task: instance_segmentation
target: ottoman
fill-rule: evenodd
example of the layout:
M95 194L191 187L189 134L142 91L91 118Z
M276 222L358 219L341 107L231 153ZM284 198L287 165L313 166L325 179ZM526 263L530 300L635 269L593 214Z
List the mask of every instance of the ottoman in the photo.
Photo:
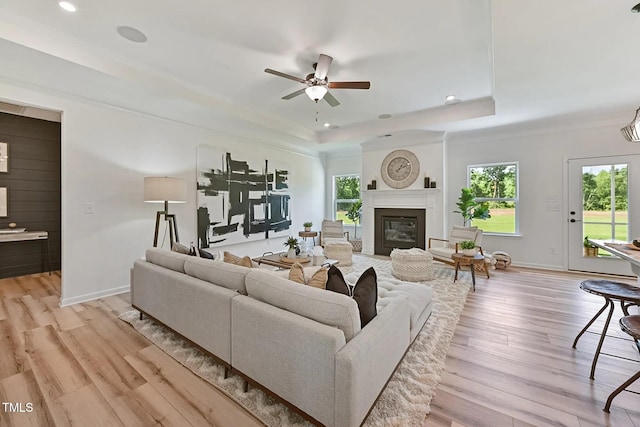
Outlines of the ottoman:
M324 251L324 256L329 259L334 259L339 261L339 266L348 266L352 265L352 252L353 248L350 242L345 240L331 240L327 239L325 242Z
M432 280L434 277L433 267L432 263L433 259L432 255L427 251L417 248L409 249L394 249L390 255L392 262L392 272L393 276L401 280L415 282Z

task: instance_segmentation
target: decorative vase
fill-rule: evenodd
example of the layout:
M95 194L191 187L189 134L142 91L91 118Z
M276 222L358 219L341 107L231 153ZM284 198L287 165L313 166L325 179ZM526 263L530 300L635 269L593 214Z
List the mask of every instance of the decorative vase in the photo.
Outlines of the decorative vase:
M295 258L296 258L296 249L294 248L289 248L287 253L287 257L292 259Z
M462 251L463 255L468 256L475 256L476 252L476 249L474 248L472 249L462 249Z

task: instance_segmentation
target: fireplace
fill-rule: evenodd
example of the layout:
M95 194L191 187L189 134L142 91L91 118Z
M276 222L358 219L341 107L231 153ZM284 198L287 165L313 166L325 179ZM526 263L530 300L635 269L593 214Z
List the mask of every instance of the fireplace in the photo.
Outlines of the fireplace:
M394 248L406 249L415 247L425 249L425 231L426 213L425 209L383 208L376 208L374 211L374 253L378 255L389 255Z

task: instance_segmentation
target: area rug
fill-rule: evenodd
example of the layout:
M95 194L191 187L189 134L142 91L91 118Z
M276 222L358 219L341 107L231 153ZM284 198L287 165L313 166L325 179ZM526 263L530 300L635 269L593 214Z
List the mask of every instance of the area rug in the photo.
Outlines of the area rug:
M435 268L435 280L422 283L434 289L433 310L432 314L392 376L365 422L364 426L420 426L430 411L430 404L440 380L447 352L470 288L467 272L454 284L452 268ZM133 310L122 314L120 318L131 325L144 336L180 363L205 380L222 390L269 426L308 426L313 425L258 388L252 387L245 394L241 377L234 375L224 378L224 368L199 349L195 348L168 329L148 318L139 321L139 311ZM373 266L378 276L393 280L390 260L354 255L354 265L344 269L345 278L356 277L367 268Z

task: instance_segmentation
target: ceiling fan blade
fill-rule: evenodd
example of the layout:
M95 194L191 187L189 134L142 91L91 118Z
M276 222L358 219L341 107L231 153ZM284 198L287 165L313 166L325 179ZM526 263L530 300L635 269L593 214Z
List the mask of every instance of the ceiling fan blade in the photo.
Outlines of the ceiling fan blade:
M321 54L320 53L315 72L315 77L319 80L324 80L326 77L331 63L333 58L327 55Z
M359 82L329 82L328 87L332 89L370 89L370 82L366 81L361 81Z
M301 89L299 90L282 97L282 99L287 100L291 99L304 93L305 91L305 89Z
M331 107L335 107L341 104L340 103L333 95L331 95L328 91L324 96L324 98L323 98Z
M300 83L306 83L306 81L305 80L298 77L287 74L268 68L267 67L264 71L267 73L282 77L299 82Z

